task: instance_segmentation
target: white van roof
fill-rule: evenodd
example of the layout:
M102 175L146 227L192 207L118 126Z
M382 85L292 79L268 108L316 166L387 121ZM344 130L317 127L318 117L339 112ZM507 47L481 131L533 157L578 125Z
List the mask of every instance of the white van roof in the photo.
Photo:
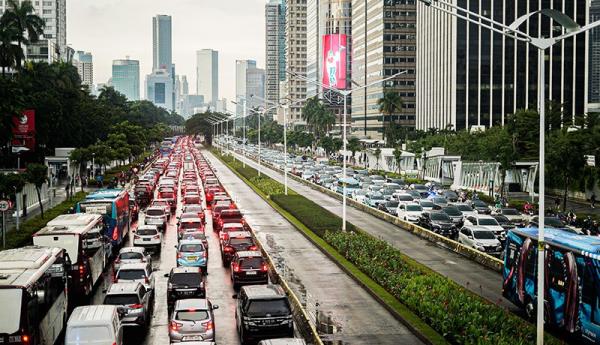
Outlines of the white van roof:
M90 305L88 306L82 306L74 309L68 321L68 327L72 327L83 326L112 324L115 317L118 317L117 311L117 307L112 305Z

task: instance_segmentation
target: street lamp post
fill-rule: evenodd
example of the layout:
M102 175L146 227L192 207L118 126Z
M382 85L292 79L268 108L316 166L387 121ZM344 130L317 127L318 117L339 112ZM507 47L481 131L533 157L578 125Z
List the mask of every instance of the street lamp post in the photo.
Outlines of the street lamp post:
M545 276L545 226L544 222L545 212L545 84L545 50L565 39L600 26L600 20L582 27L581 27L565 14L553 9L543 9L526 14L518 18L509 26L455 5L444 0L419 0L426 5L469 22L517 40L524 41L538 50L538 86L539 132L539 201L538 252L538 261L537 270L538 274L537 289L537 344L542 345L544 337L544 316ZM531 16L547 16L565 30L564 34L554 37L534 37L517 29L528 20ZM440 7L439 3L443 5L452 9Z

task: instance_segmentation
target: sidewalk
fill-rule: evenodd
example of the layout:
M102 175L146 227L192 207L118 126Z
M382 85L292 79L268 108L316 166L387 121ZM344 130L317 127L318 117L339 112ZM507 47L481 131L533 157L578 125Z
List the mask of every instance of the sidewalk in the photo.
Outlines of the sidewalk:
M576 213L587 213L596 215L600 216L600 202L597 202L596 208L591 208L589 201L581 200L579 199L567 198L566 208L566 212L572 210ZM555 202L556 198L560 198L560 207L562 211L562 202L563 200L561 196L545 195L545 209L555 208ZM509 199L523 200L527 200L531 201L531 197L526 193L509 193Z

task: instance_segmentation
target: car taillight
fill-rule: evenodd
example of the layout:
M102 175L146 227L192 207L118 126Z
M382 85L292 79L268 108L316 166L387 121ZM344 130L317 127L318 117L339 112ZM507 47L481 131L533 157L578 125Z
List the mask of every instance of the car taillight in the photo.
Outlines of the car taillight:
M170 325L171 330L176 331L177 331L184 325L179 323L178 323L174 321L172 321L171 320Z
M261 271L266 272L268 271L268 267L266 263L263 263L261 267Z
M224 248L224 251L227 252L233 252L234 250L232 247L228 246Z
M85 266L83 265L79 265L79 274L82 275L84 274Z
M141 304L133 304L128 306L130 307L128 308L135 309L139 309L143 308L143 305Z
M120 263L121 259L118 257L117 257L114 262L115 263L117 264Z
M208 254L208 252L206 251L203 252L203 257L206 258L207 258Z
M237 206L233 203L231 203L229 208L231 209L235 209L236 207Z
M206 330L212 330L214 327L213 321L209 321L204 324Z
M221 219L220 218L218 223L220 227L222 227L224 223L225 222Z
M144 278L146 284L150 283L149 282L149 278L147 277Z
M223 240L228 240L229 239L229 235L226 233L224 234L223 235Z
M240 268L239 264L235 263L231 266L233 266L233 271L237 273L238 272L240 272Z
M25 334L24 333L21 337L22 343L25 344L30 344L30 339L29 335Z
M259 248L255 245L254 245L250 247L249 246L249 250L256 250Z
M177 259L178 259L182 258L182 254L181 253L177 253Z

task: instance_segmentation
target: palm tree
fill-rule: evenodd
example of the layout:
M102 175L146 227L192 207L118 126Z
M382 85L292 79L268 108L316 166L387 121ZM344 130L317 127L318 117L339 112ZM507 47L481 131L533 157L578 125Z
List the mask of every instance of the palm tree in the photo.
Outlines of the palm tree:
M13 26L0 24L0 67L2 67L2 75L5 76L6 68L12 67L17 59L21 59L24 57L22 49L18 45L14 43L17 39L18 33L17 29Z
M44 20L34 13L34 9L31 1L27 0L20 3L16 0L8 0L8 4L6 12L2 17L2 26L13 26L18 30L16 38L15 36L19 48L23 49L22 44L34 43L38 41L40 36L43 35L43 31L45 24ZM21 68L22 53L15 57L17 70Z
M402 109L403 102L401 98L397 92L393 91L385 91L383 98L378 99L377 103L379 107L379 112L385 115L391 116L393 114L398 112L398 110ZM383 123L385 127L385 117L383 117ZM385 135L385 129L384 131L384 137Z
M355 154L356 152L361 150L362 146L361 146L359 138L355 137L352 137L348 140L347 144L347 148L352 154L352 158L354 165L355 163Z

